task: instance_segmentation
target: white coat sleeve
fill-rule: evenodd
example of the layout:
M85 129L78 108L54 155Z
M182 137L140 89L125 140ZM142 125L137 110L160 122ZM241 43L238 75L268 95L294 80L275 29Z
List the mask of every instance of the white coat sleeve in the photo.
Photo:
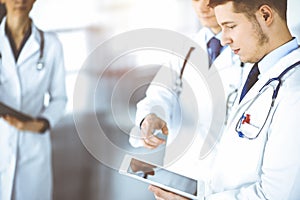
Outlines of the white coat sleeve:
M162 67L158 72L151 83L146 92L146 97L139 102L138 101L137 107L135 123L136 127L140 127L140 124L147 114L154 113L159 117L165 121L166 121L167 125L170 124L173 105L177 100L177 95L173 92L172 87L172 77L175 77L174 72L171 68L167 67ZM134 147L141 147L143 144L139 136L134 134L140 134L136 131L131 131L129 140L130 144Z
M253 200L258 199L270 199L274 200L279 199L300 199L300 160L298 152L300 152L300 133L299 125L300 95L299 88L292 93L285 94L285 98L280 102L274 115L269 131L269 137L265 149L260 175L260 181L238 188L210 195L206 199L212 200L223 199L249 199Z
M53 127L64 113L65 108L67 100L66 92L65 79L65 73L63 53L62 46L60 42L57 37L49 33L45 33L45 49L47 44L52 46L47 48L49 52L45 52L45 57L50 56L52 60L48 60L50 58L45 59L52 63L51 66L52 67L51 72L51 80L48 87L48 91L50 98L48 106L43 110L40 116L47 119L50 123L50 127ZM46 34L50 34L49 37L46 37Z

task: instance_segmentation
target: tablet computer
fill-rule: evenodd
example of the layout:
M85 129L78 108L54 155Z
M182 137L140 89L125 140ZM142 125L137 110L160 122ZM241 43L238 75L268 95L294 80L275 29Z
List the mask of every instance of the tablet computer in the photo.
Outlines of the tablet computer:
M0 103L0 117L7 115L9 115L18 119L19 119L19 120L24 122L29 121L33 119L32 117L21 112L16 110L13 108L12 108L1 102Z
M157 166L156 165L133 157L134 156L126 155L123 160L119 171L120 173L144 182L154 185L163 189L177 194L191 199L203 199L204 193L204 182L181 175L173 172L161 167Z

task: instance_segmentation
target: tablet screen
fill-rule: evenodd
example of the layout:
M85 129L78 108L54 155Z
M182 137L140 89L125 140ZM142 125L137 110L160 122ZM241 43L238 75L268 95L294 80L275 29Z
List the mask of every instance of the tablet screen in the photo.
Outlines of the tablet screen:
M159 167L152 165L149 164L139 160L132 158L130 162L130 164L127 170L127 173L150 181L151 182L158 183L165 186L187 193L194 196L197 196L197 181L195 180L178 174Z

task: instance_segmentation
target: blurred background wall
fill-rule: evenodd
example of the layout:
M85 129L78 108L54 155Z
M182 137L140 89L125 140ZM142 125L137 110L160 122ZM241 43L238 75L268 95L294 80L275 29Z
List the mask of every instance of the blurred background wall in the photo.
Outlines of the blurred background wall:
M63 44L66 64L69 96L72 97L74 83L78 71L89 54L99 45L104 41L118 34L131 30L141 28L160 28L173 30L186 35L191 35L201 28L191 5L192 0L153 0L149 1L145 0L85 0L84 2L77 0L37 0L31 15L37 25L44 30L49 30L57 32ZM300 21L299 17L300 1L294 0L288 0L288 23L294 35L300 38ZM67 109L68 113L72 112L73 101L70 97Z

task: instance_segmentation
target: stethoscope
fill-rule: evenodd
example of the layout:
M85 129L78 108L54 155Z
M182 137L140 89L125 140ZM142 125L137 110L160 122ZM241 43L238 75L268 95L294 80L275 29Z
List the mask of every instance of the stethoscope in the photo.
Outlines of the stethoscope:
M178 77L176 78L175 83L173 89L173 90L177 95L179 98L180 93L181 95L183 82L182 79L183 73L186 66L188 60L192 52L195 48L196 47L190 47L190 48L184 60L183 65L181 68L181 70Z
M272 78L267 81L259 91L257 95L252 99L252 101L247 107L240 118L236 125L235 131L237 132L239 137L244 138L251 140L256 139L260 134L266 123L273 108L280 89L283 81L283 76L287 74L290 71L299 65L300 65L300 61L299 61L285 69L278 77ZM272 100L271 101L270 107L267 113L267 115L261 127L257 127L253 126L259 131L255 134L251 134L251 136L247 135L242 129L242 126L246 124L251 126L250 118L251 116L245 112L254 104L254 103L266 90L271 84L272 83L276 82L275 83L277 82L273 88Z
M182 90L182 78L184 70L186 66L188 60L192 52L195 48L196 47L190 47L190 48L184 60L183 65L181 68L181 70L174 83L174 85L173 90L178 97L181 94ZM238 90L236 87L233 91L228 94L226 101L226 109L225 122L224 122L226 125L229 117L229 112L233 105L236 100L238 94ZM240 76L240 81L238 82L242 83L243 69L245 65L243 62L240 62L241 73Z
M238 95L238 89L241 85L242 83L243 73L243 69L245 65L243 62L240 62L240 69L241 67L240 75L239 86L235 86L234 90L231 91L228 95L226 101L226 110L224 124L226 125L228 122L229 117L229 113L231 109L235 103L236 100Z
M44 36L44 32L38 29L38 30L40 37L40 53L36 66L36 70L39 71L43 70L45 66L44 63L43 59L44 55L44 45L45 41ZM1 73L2 67L0 67L0 86L3 82L1 77ZM0 62L2 62L2 55L0 51Z

